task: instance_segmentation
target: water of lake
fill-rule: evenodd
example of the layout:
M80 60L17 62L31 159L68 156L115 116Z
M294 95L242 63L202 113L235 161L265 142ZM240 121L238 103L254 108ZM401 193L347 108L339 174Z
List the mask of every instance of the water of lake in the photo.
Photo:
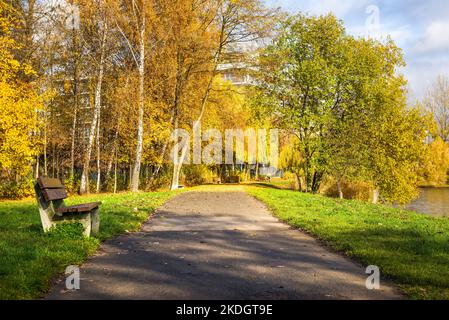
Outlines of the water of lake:
M449 217L449 188L421 188L420 191L420 195L418 199L406 206L406 209L433 216L442 217L442 216Z

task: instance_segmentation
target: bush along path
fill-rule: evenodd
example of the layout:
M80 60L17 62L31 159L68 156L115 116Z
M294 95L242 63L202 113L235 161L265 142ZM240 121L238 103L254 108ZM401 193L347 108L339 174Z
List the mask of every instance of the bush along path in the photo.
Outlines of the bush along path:
M177 193L169 192L157 192L155 193L140 193L134 194L126 193L114 195L95 195L84 197L71 197L67 203L72 204L87 202L102 201L100 233L97 238L83 238L82 233L82 227L78 224L67 225L58 228L51 233L45 234L42 229L37 206L35 200L11 201L0 202L0 299L30 299L43 297L50 287L52 279L64 272L66 265L79 265L99 248L100 242L120 234L139 230L142 224L154 210Z

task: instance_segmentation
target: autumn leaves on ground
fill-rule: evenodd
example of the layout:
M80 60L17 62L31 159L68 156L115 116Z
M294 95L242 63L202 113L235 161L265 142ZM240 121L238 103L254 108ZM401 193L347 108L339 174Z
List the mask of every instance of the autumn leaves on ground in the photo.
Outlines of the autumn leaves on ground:
M0 298L36 298L47 290L51 279L70 263L80 263L98 247L99 241L127 231L137 230L150 212L174 194L180 184L188 187L210 183L269 181L271 175L283 176L275 183L296 191L254 188L250 192L268 204L281 219L321 237L336 248L366 263L378 263L413 298L447 298L447 220L422 217L383 205L404 204L418 196L418 185L446 186L449 163L449 95L449 83L445 75L438 78L423 101L407 101L407 79L398 71L405 65L403 53L391 39L379 41L352 36L345 31L344 22L330 14L325 16L293 15L267 7L259 0L82 0L54 2L24 0L0 1L0 198L6 200L0 203ZM81 239L77 225L65 226L48 234L42 233L35 201L19 199L34 197L33 183L39 175L62 179L74 202L103 201L99 239ZM235 155L235 164L224 164L224 129L237 129L246 134L252 129L279 129L279 170L266 170L274 165L266 153L245 151L242 160ZM192 133L194 122L200 123L204 133L199 145L174 156L181 159L173 164L171 151L175 142L171 135L175 128ZM198 147L214 160L200 165L187 164ZM259 139L259 145L272 146L270 139ZM343 198L338 202L320 195ZM90 193L85 200L74 195ZM370 206L367 201L382 204Z

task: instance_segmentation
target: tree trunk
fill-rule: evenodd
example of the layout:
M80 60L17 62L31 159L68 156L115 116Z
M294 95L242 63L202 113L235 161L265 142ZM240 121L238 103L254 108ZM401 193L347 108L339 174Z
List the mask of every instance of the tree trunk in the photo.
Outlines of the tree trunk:
M305 166L304 164L305 181L305 192L307 193L309 192L310 180L309 169L308 160L306 157Z
M313 175L311 190L312 190L312 193L317 194L319 191L321 183L321 180L323 176L323 173L318 171L315 171Z
M75 161L74 156L75 158L75 146L76 134L77 114L77 102L75 102L75 107L72 125L72 130L71 153L71 161L70 174L71 178L73 178L75 174L74 173ZM46 166L45 164L45 171L47 171ZM77 98L74 99L77 100Z
M222 52L223 52L226 27L224 23L222 23L218 47L214 55L214 64L212 72L207 85L206 90L202 98L200 108L200 113L195 123L200 125L205 112L205 108L212 88L214 78L218 69L218 66L221 59ZM183 153L179 161L178 165L175 164L174 166L172 179L171 190L175 190L179 188L179 177L182 167L186 154Z
M179 158L177 163L175 162L173 166L174 166L173 171L172 181L171 186L171 190L175 190L179 189L179 180L183 162L187 153L188 148L186 147L182 149L182 152Z
M79 61L78 52L77 36L77 32L74 28L72 32L73 34L73 50L76 51L75 55L74 68L74 92L73 90L74 96L74 112L72 125L71 158L71 162L70 173L71 179L74 179L75 173L75 150L76 132L77 120L78 122L77 116L79 105L79 74L78 65Z
M44 176L46 176L48 175L47 168L47 127L45 123L44 126Z
M113 189L114 194L117 193L117 161L118 163L117 156L117 148L115 151L115 156L114 173L114 191Z
M299 177L298 173L295 172L294 174L295 182L295 187L294 185L295 190L300 192L302 188L301 183L300 177Z
M59 174L60 170L59 159L59 151L58 153L57 148L55 148L56 158L56 178L60 179L60 175Z
M108 180L111 178L111 174L114 161L114 155L115 149L113 149L110 157L108 161L108 162L105 175L105 179Z
M165 158L167 147L168 149L168 140L164 143L163 148L161 154L161 163L156 165L155 171L154 169L150 178L150 181L153 181L157 175L158 175L161 168L163 164Z
M38 179L39 177L39 161L40 163L39 155L37 155L36 158L35 176L35 179Z
M255 172L255 180L258 181L259 179L259 163L260 162L256 161Z
M55 178L56 162L56 146L57 145L53 144L52 151L52 178Z
M179 165L174 164L172 179L171 186L170 190L175 190L179 189L179 178L180 170L181 166Z
M374 204L378 204L380 193L378 189L374 189L373 192L373 198L372 203Z
M182 89L183 79L183 60L181 55L178 50L177 57L177 72L176 77L175 92L173 106L173 127L175 130L178 129L179 121L178 117L179 107L181 100ZM179 187L179 176L183 160L184 148L180 158L176 161L174 158L173 169L171 186L170 190L177 190ZM178 157L178 155L175 156Z
M144 103L144 98L145 64L145 38L144 40L146 23L144 11L145 1L144 1L142 9L142 23L140 31L140 60L138 68L139 68L139 106L138 123L137 144L136 155L134 167L132 175L131 188L131 192L137 192L139 189L140 175L141 163L143 147L143 131Z
M342 182L340 178L337 180L337 184L338 194L340 199L344 199L343 191L342 190L342 186L341 184Z
M99 132L99 120L101 109L101 97L103 77L104 72L105 54L105 47L107 32L107 26L106 23L103 29L103 34L101 46L101 54L97 82L95 90L95 101L93 118L90 129L88 143L84 159L82 177L81 176L80 194L89 193L89 173L90 163L94 139L96 135L96 131Z
M100 145L100 132L101 112L101 108L100 108L98 117L97 134L96 145L97 143L97 180L96 193L98 193L100 192L101 182L101 160L100 155L101 157L100 150L101 152Z

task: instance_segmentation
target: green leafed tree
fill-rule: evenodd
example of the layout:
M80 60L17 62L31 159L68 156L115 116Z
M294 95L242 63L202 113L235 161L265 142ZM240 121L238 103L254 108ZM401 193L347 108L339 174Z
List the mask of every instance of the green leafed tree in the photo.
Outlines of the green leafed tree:
M408 110L405 97L405 80L396 70L404 64L401 50L390 40L383 42L352 37L347 34L341 21L331 15L316 17L297 15L287 19L281 26L279 35L262 54L259 80L263 91L276 100L271 110L277 115L279 124L297 137L298 149L302 159L302 171L306 192L318 192L324 175L332 175L340 186L342 180L361 179L371 183L385 201L406 202L416 195L417 171L424 142L426 128L424 119L417 110Z

